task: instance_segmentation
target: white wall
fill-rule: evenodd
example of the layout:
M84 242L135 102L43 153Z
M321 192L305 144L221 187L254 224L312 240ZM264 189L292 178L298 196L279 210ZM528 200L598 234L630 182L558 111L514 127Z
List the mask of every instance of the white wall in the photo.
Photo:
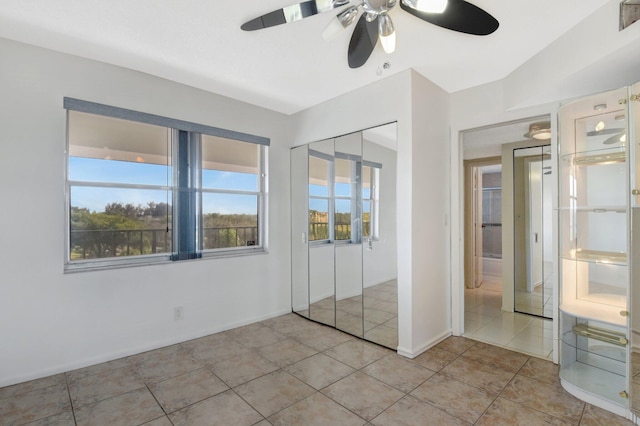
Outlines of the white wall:
M363 270L362 266L363 252L362 254L363 244L335 244L335 291L336 301L338 301L363 294Z
M397 182L396 151L384 147L378 144L365 140L364 156L366 160L382 164L379 174L379 192L380 196L379 215L379 239L372 241L372 249L369 250L367 241L363 241L363 287L368 287L380 284L393 279L397 278L397 254L396 215L397 209L396 192Z
M411 247L413 283L411 296L412 310L412 353L419 353L451 334L450 239L449 220L450 195L449 138L449 94L414 72L412 76L412 117L411 174L408 179L399 172L398 182L411 181ZM410 147L399 145L398 170L405 169L407 158L402 158L401 154L406 154ZM399 197L401 210L407 201ZM399 231L398 235L404 237L403 231Z
M0 104L0 118L3 153L0 157L0 185L2 196L1 222L4 226L0 248L0 386L6 385L103 361L226 329L290 311L289 151L285 116L148 75L100 63L0 39L2 100ZM263 136L271 138L269 157L269 228L270 242L268 254L211 260L198 260L152 266L68 274L63 274L65 218L64 170L65 166L65 112L61 104L66 96ZM184 320L173 322L174 306L184 306Z
M310 303L314 303L331 296L335 295L335 264L334 243L329 244L308 244L309 250L308 254L309 258L309 297Z

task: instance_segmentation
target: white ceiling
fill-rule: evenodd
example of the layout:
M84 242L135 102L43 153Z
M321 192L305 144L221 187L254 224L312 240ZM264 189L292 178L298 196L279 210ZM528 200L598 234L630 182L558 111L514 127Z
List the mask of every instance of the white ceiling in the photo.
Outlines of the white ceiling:
M488 11L500 21L500 28L492 35L481 37L452 32L424 22L395 7L391 12L397 32L397 50L389 56L377 46L367 64L355 71L348 67L346 58L351 29L329 42L322 40L321 32L334 15L330 12L285 25L252 32L240 31L241 24L259 15L290 4L296 0L253 0L233 1L206 0L2 0L0 11L0 36L129 68L172 80L288 114L294 113L411 67L447 91L453 92L503 78L609 0L472 0L474 4ZM390 61L390 69L377 73L385 61Z

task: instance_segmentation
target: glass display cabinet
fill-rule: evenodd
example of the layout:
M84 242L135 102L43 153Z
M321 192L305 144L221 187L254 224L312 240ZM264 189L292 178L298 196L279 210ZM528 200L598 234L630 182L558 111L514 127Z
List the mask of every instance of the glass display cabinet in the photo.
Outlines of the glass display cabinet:
M563 388L581 399L626 417L629 406L630 349L629 323L631 234L631 153L629 131L629 89L624 88L582 99L563 105L559 111L559 175L560 309L560 377Z

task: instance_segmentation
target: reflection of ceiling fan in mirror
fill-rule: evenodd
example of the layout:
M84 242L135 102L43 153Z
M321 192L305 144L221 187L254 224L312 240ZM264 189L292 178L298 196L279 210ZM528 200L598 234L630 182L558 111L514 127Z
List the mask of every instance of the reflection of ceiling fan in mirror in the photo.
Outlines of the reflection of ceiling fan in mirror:
M246 31L252 31L292 22L324 12L344 7L323 31L323 38L329 38L350 26L356 19L361 8L363 12L355 26L348 49L348 63L351 68L357 68L365 64L379 40L385 51L390 54L395 48L395 31L393 23L388 13L396 4L398 0L363 0L359 3L351 4L351 0L308 0L262 15L245 23L240 27ZM401 0L400 6L403 10L420 19L438 26L455 31L475 35L487 35L493 33L499 26L498 21L484 10L463 0Z

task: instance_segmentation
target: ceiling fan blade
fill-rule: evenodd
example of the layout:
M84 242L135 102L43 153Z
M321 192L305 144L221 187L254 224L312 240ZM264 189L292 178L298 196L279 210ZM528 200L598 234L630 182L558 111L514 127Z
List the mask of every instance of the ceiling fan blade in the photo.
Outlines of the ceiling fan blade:
M241 29L247 31L253 31L292 22L337 8L341 7L350 3L350 0L308 0L281 8L268 13L253 19L241 25Z
M626 134L623 132L621 133L619 133L612 136L603 141L602 143L606 145L609 145L622 142L624 141L624 139L620 139Z
M606 128L606 129L590 131L585 134L589 137L594 136L596 136L611 134L615 134L624 132L624 128Z
M371 22L367 22L366 17L367 13L363 13L359 19L354 29L348 48L348 63L350 68L358 68L366 63L376 45L378 38L378 16Z
M487 35L492 33L497 30L499 23L492 15L480 8L463 0L448 0L448 5L443 13L432 13L422 12L404 4L404 2L400 2L401 8L407 12L425 21L447 29L468 34L477 35Z

